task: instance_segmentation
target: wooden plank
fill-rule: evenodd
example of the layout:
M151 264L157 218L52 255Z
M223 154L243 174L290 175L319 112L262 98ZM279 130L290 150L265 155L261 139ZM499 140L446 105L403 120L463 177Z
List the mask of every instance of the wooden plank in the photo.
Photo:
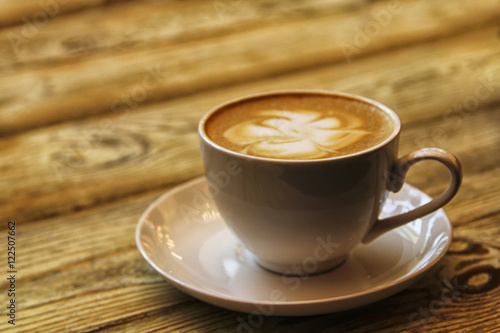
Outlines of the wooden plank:
M144 0L137 4L122 0L74 0L70 2L66 0L41 1L31 0L13 1L3 0L0 3L0 27L29 22L43 21L44 16L53 19L62 15L80 10L78 14L82 19L85 29L96 28L95 24L102 23L90 19L93 26L88 26L89 17L111 22L112 26L123 24L119 19L131 15L137 16L131 24L144 23L142 19L149 18L147 26L151 27L159 21L175 22L178 26L181 20L194 25L193 29L198 30L199 20L233 21L239 16L240 26L257 19L261 21L281 19L285 15L297 18L326 15L326 13L351 11L364 5L362 0L342 0L308 1L302 0L277 3L267 0L256 0L251 2L235 1L218 1L208 2L201 0L191 0L189 6L181 1L170 0L166 3L159 3L149 0ZM103 11L102 6L110 4L119 4L118 8L106 8L106 16L93 16ZM161 33L162 25L157 25L153 27ZM89 8L96 8L85 12L80 11ZM196 7L197 13L193 13L192 7ZM75 27L80 28L80 23L76 22ZM114 28L108 24L102 27ZM257 17L264 14L266 17ZM201 29L199 32L204 33Z
M439 121L435 128L446 128L440 137L448 137L449 149L470 147L465 137L456 131L457 121L468 115L472 119L481 105L492 103L500 98L500 91L495 81L488 83L489 78L500 69L499 51L491 49L490 44L496 39L496 29L486 29L468 35L358 60L346 66L333 66L209 92L144 107L130 108L124 107L114 114L50 127L0 140L0 168L4 174L0 184L3 190L0 194L0 215L4 218L14 217L26 221L63 213L186 180L202 172L196 129L198 120L212 106L230 98L264 89L291 88L303 87L342 90L367 96L383 102L397 110L406 125L414 121L435 118ZM471 109L455 110L453 105L466 103L469 99L479 104ZM494 130L488 131L492 135L477 140L495 140ZM485 128L491 128L495 122L488 122ZM409 141L420 140L416 134ZM424 53L426 57L416 58ZM460 145L453 143L456 138Z
M380 2L340 16L334 15L312 19L293 20L274 26L264 26L240 31L228 36L205 39L177 45L165 45L157 43L130 50L126 49L102 54L83 53L85 57L68 62L41 64L6 71L0 77L0 101L2 108L0 115L0 133L8 133L99 113L111 113L126 100L133 105L166 99L206 89L253 80L264 76L275 75L309 67L338 63L342 66L362 56L386 49L460 33L481 25L492 25L500 16L500 8L495 1L486 1L474 6L469 0L460 1L420 2L406 2L388 20L388 24L363 42L358 42L360 31L377 23L372 13L387 11L390 3ZM26 49L27 54L44 54L69 53L61 50L60 44L42 43L51 49L39 53ZM485 36L477 41L471 40L461 47L468 52L476 47L484 48ZM63 24L75 24L67 18L56 31L67 31ZM492 52L496 43L489 39L488 47ZM6 52L14 52L9 46L2 48ZM447 53L444 47L432 51ZM12 54L3 58L8 59L16 56Z
M323 17L334 14L339 15L365 8L366 4L360 0L351 1L345 0L309 1L303 0L274 3L267 0L245 1L213 1L193 0L188 3L181 1L154 2L150 1L132 2L124 2L118 6L99 8L52 20L44 25L29 30L30 26L19 26L1 30L0 39L11 40L11 49L6 48L0 49L0 55L6 68L24 65L50 63L84 57L90 54L101 54L109 52L124 51L140 48L174 44L232 33L250 28L279 24L286 22ZM94 0L98 5L104 1Z
M176 1L160 2L132 2L109 8L100 8L57 19L29 34L26 26L0 30L0 39L12 40L10 53L8 48L0 49L0 54L6 68L36 64L53 63L107 52L128 51L138 48L151 48L159 44L166 45L224 35L238 43L238 35L234 36L234 32L243 32L253 29L275 29L277 25L310 23L321 18L334 21L339 31L335 33L337 44L345 43L346 52L352 51L354 57L365 48L362 38L374 38L368 44L386 43L384 36L371 36L369 27L378 35L377 29L399 24L398 42L404 44L411 43L418 34L422 40L425 36L434 38L449 34L461 32L468 28L491 22L500 14L495 1L487 0L478 5L469 0L453 1L443 1L437 4L430 1L406 2L382 1L376 4L367 4L363 0L295 1L273 3L268 0L225 2L195 1L188 3ZM415 26L413 31L409 30L409 20L418 20L419 24ZM16 48L15 35L21 42ZM363 29L369 32L367 36L362 35ZM192 11L194 5L198 10ZM422 20L428 20L424 25Z
M18 24L23 24L27 26L42 27L49 23L47 22L54 18L67 13L83 9L102 5L107 3L121 1L119 0L70 0L51 0L44 1L34 0L18 0L16 1L2 0L0 2L0 27Z
M62 268L69 271L78 270L81 264L92 266L92 262L97 259L113 261L115 256L128 256L131 249L135 249L134 237L135 229L138 219L147 206L168 189L163 189L122 200L95 210L91 212L83 211L64 217L59 217L28 224L18 221L19 228L17 229L19 236L25 243L19 250L19 257L25 259L19 260L18 269L23 272L22 278L38 280L48 278ZM71 288L67 290L62 284L58 291L72 293ZM23 302L28 306L32 303L28 298L31 292ZM56 289L54 297L68 297L72 294L57 295ZM129 270L137 270L132 262ZM58 251L63 251L65 255L59 256ZM82 237L82 232L88 233L86 237ZM143 274L150 274L146 270ZM134 280L133 274L129 277ZM100 281L105 284L109 282ZM122 273L116 272L119 276ZM51 297L45 300L50 301Z

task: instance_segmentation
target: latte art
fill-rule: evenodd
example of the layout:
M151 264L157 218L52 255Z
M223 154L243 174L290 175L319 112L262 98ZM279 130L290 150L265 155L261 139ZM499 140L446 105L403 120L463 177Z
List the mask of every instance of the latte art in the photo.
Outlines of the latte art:
M375 147L389 137L394 129L394 122L386 113L371 104L340 96L334 96L318 93L302 94L298 93L281 94L256 97L229 103L209 115L203 128L209 138L216 144L232 151L250 156L288 160L306 160L331 158L354 154Z
M287 159L310 159L325 158L346 147L354 144L363 138L368 132L362 129L363 120L356 116L343 113L341 117L333 115L327 115L323 112L302 109L293 111L271 110L264 110L255 112L254 119L243 121L223 131L223 137L235 147L239 147L238 152L256 156Z

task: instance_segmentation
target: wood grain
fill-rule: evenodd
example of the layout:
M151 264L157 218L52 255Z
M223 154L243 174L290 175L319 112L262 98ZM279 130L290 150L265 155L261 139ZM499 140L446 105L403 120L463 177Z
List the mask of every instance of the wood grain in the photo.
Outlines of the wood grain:
M361 0L351 1L344 0L322 1L295 1L280 5L267 0L247 1L225 1L215 2L199 0L193 0L188 3L177 1L155 2L150 1L130 2L104 9L99 8L52 20L29 35L26 26L19 26L1 30L0 35L12 42L11 49L5 48L0 53L7 68L23 65L63 62L73 59L85 57L91 54L115 53L117 51L128 52L134 49L163 45L173 45L189 41L215 37L260 26L328 16L333 14L340 15L355 10L363 9L365 4ZM15 43L17 35L21 43ZM96 4L105 2L95 0Z
M17 219L17 326L11 327L1 309L0 332L248 332L240 324L253 320L252 332L500 332L500 251L500 85L499 0L386 1L342 0L285 1L263 0L117 1L0 0L0 220ZM444 208L453 225L453 242L446 256L414 285L392 297L361 308L323 316L295 317L253 317L206 304L177 290L148 265L135 247L134 233L139 217L149 204L167 190L202 173L196 123L208 109L231 98L267 90L298 88L339 90L373 98L396 110L403 122L400 155L433 145L456 153L464 168L464 180L458 195ZM447 172L439 163L421 162L411 168L406 181L434 197L447 187ZM9 300L4 274L0 280L0 304L4 309ZM361 30L376 27L375 23L386 25L367 39L360 35ZM29 30L45 11L49 20ZM45 7L53 1L59 6L52 16ZM7 262L7 251L0 251L0 263ZM384 18L383 13L395 7L401 9ZM13 44L12 36L22 36L21 44ZM6 223L1 222L0 231L6 232Z
M74 15L79 19L75 22L74 16L59 18L39 28L30 35L23 26L1 30L0 36L12 42L10 48L0 49L4 64L7 68L68 61L94 54L129 52L135 49L165 45L183 44L189 41L227 36L236 42L250 32L258 32L264 28L282 25L286 28L298 24L304 29L304 22L311 26L308 30L320 29L317 38L335 23L336 28L331 37L340 52L345 45L347 55L354 56L371 51L365 43L376 47L381 42L407 44L416 41L452 34L493 22L500 13L496 1L487 0L478 5L470 0L443 1L437 5L431 1L405 2L384 1L368 5L365 1L355 0L306 1L302 0L284 3L274 3L268 0L221 2L193 1L188 4L178 1L158 2L131 2L103 10L99 8ZM389 32L378 32L376 28L370 34L371 22L377 22L381 28L398 28L388 36L383 36ZM18 36L23 42L16 48L14 36ZM409 21L410 17L404 12L412 12L411 19L419 22L418 26ZM388 37L398 37L393 42L387 41ZM372 44L362 38L373 38ZM278 40L269 35L271 43ZM285 34L280 37L291 38ZM325 19L331 24L325 25ZM194 5L198 10L192 11ZM75 37L75 30L79 32Z
M16 1L2 0L0 3L0 27L19 24L39 26L43 26L49 22L52 19L61 15L86 8L90 8L108 3L120 1L118 0L74 0L70 1L66 0L48 0L44 1L30 0L22 0Z
M38 43L51 50L25 50L28 55L45 54L48 64L34 62L27 73L24 63L16 70L7 70L4 75L0 75L0 101L2 108L0 115L0 133L6 133L99 113L110 113L117 110L119 104L133 105L170 98L216 87L252 80L265 75L273 75L314 66L327 65L338 62L342 65L361 56L386 49L460 33L479 25L491 25L500 15L500 10L495 1L484 2L481 6L472 6L470 1L463 0L458 6L456 2L444 1L437 7L429 1L424 4L417 2L405 2L388 20L387 26L362 42L358 40L359 29L367 26L376 21L371 12L387 11L388 3L377 3L370 7L365 6L357 11L347 11L344 16L333 15L311 19L293 20L271 27L257 25L253 28L235 32L230 38L215 37L172 45L159 43L109 53L87 52L84 58L59 62L49 61L51 56L69 58L60 43L52 45L53 38L49 35ZM4 43L4 59L19 57L14 54L8 55L13 49ZM68 30L64 24L74 24L68 17L61 25L54 28L56 32ZM466 46L462 48L474 51L474 46ZM412 18L418 18L420 23L416 25ZM443 44L441 51L445 52L447 46ZM190 16L188 22L196 19ZM330 32L335 25L335 33ZM413 15L401 15L406 12Z

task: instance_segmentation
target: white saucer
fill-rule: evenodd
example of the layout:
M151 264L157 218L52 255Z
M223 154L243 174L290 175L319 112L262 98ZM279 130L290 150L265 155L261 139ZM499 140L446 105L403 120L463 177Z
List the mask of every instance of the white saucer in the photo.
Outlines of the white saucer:
M354 308L385 298L407 287L445 255L451 241L451 225L443 209L386 234L367 245L359 245L351 254L345 263L333 271L305 278L283 276L266 271L255 263L252 256L226 227L212 201L206 193L206 180L202 176L166 193L148 207L140 219L136 231L136 242L139 250L147 261L168 281L183 291L203 301L232 310L265 315L308 315L328 313ZM406 183L399 193L390 195L384 207L383 216L391 215L408 210L430 200L428 196Z

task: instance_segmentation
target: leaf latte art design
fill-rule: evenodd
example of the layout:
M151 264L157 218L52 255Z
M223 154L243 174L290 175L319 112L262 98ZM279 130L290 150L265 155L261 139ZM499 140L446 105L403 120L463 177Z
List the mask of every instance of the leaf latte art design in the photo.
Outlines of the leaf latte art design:
M225 139L241 148L240 152L251 155L265 157L291 159L313 159L337 156L336 151L359 141L368 132L360 128L363 124L362 118L342 112L340 117L326 115L322 112L306 110L283 111L279 110L264 110L257 112L256 119L243 121L227 129L223 134Z

